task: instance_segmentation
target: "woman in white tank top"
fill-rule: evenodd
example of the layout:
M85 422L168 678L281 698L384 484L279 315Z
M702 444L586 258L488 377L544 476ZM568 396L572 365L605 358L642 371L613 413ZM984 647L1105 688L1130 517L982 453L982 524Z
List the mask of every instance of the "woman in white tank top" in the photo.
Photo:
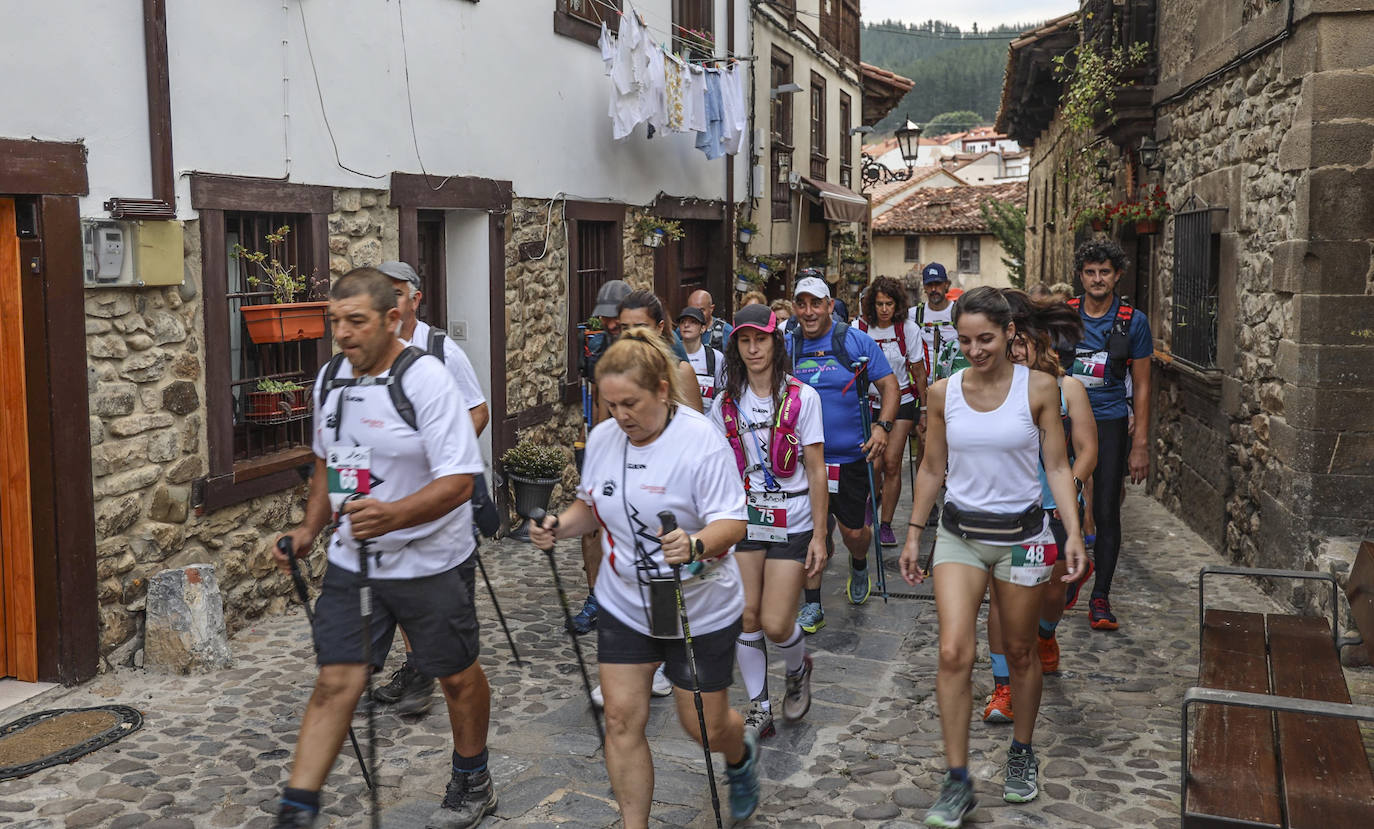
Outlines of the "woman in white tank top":
M1085 555L1076 513L1063 516L1069 538L1062 552L1053 541L1040 505L1039 465L1042 454L1051 489L1059 503L1071 503L1075 496L1060 417L1058 388L1052 376L1012 364L1008 355L1015 329L1008 301L994 288L982 287L963 294L952 313L961 349L971 366L929 387L926 448L914 490L911 516L928 516L942 483L946 486L946 504L935 546L933 571L940 640L937 692L948 770L940 794L925 820L931 826L958 827L975 802L967 765L976 618L990 575L998 581L996 590L1017 712L1003 795L1008 802L1027 802L1038 795L1038 763L1030 746L1041 693L1041 675L1035 640L1042 590L1061 551L1068 563L1068 580L1077 577ZM919 565L919 526L910 525L900 561L901 576L913 585L926 578Z

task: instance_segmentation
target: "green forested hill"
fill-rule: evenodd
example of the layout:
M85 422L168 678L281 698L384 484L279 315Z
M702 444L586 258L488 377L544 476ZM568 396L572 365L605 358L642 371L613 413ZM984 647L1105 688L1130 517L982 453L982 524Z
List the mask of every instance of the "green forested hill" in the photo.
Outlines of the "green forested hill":
M889 132L907 118L923 125L939 113L960 110L970 110L978 113L985 123L991 123L999 106L1009 41L1036 24L1012 24L985 31L962 31L954 25L932 20L922 24L908 24L892 21L865 24L861 33L861 54L864 61L912 79L916 84L900 105L875 127L878 133Z

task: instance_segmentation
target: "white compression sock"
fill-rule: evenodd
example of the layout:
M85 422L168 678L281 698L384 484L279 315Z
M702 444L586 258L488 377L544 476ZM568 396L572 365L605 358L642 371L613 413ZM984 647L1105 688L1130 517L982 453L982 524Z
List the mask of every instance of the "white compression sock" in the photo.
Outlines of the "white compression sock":
M764 633L760 631L740 633L736 643L736 656L740 672L751 700L759 702L766 708L770 706L767 686L767 655Z
M786 662L786 669L789 674L795 673L802 668L806 652L804 634L799 625L795 625L791 636L786 642L780 643L774 642L775 647L779 648Z

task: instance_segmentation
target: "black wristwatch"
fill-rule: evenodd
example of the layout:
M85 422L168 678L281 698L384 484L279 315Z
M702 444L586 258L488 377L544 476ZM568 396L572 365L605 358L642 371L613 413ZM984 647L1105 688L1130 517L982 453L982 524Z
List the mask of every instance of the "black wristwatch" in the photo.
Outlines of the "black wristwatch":
M700 558L704 558L705 550L704 542L698 537L693 537L690 549L690 554L689 563L697 561Z
M880 421L876 421L876 425L882 428L889 433L891 433L894 427L894 423L890 421L878 420Z

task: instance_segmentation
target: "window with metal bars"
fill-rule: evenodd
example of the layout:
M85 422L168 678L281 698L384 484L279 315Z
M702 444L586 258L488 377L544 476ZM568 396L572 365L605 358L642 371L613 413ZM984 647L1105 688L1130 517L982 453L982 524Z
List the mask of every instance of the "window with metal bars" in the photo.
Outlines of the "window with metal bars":
M914 263L919 262L919 236L912 235L904 236L904 261Z
M233 408L233 459L235 463L311 444L310 396L314 378L329 352L327 338L257 343L251 334L242 308L275 303L270 284L253 280L261 274L246 257L233 255L236 247L280 257L281 264L304 276L309 294L298 300L322 300L317 266L311 260L310 217L300 214L249 212L226 212L224 230L229 315L227 352L229 363L230 397ZM291 229L275 252L267 237L284 227Z
M1172 353L1175 358L1199 368L1210 369L1216 367L1220 256L1219 235L1212 233L1210 209L1202 209L1176 213L1174 217L1174 261L1172 319Z
M839 95L839 127L838 136L840 175L839 185L849 188L852 184L852 162L853 136L849 135L852 128L852 99L848 93L841 91Z
M958 242L958 269L960 273L978 274L980 270L981 239L977 236L960 236Z

